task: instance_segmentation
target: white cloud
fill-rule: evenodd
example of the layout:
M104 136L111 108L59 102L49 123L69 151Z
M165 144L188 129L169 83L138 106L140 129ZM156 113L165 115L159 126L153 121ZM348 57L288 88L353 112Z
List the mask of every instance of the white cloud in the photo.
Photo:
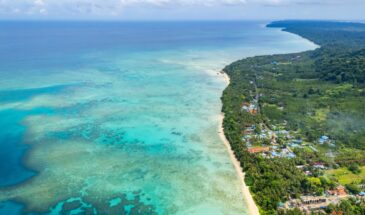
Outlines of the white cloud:
M44 6L45 2L44 4L44 0L35 0L34 3L34 5L39 6Z
M100 16L104 17L111 16L120 16L126 12L134 11L131 8L140 13L147 12L156 9L166 9L180 11L186 8L202 8L204 7L220 9L222 7L238 7L245 8L253 6L256 7L283 7L296 6L296 8L300 10L302 5L315 7L319 5L353 5L353 7L364 6L364 0L278 0L0 0L0 17L15 16L35 16L39 15L53 17L69 17L92 16Z

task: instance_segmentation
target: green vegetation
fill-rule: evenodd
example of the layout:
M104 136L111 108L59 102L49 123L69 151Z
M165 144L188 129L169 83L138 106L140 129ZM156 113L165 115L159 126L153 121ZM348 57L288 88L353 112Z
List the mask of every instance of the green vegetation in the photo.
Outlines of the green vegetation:
M311 215L335 214L350 215L361 215L365 214L365 202L364 200L360 201L351 198L347 200L342 200L338 205L334 205L332 204L328 206L324 212L319 211L315 212L312 212ZM278 215L303 215L304 213L298 209L297 208L290 210L286 211L280 210L278 211Z
M286 31L298 34L318 43L322 47L314 51L292 54L253 57L238 61L228 66L223 70L231 77L231 83L224 92L222 98L225 116L224 123L225 134L231 145L246 174L246 181L262 214L276 214L279 203L284 202L291 198L297 198L303 195L322 195L325 190L334 188L338 184L346 185L349 192L359 186L353 183L359 183L364 179L365 169L355 168L365 163L365 25L352 23L320 22L276 22L269 25L271 27L282 27ZM248 153L248 147L257 146L276 146L273 155L262 153ZM242 109L243 104L257 102L257 113L247 112ZM275 143L269 138L260 138L264 132L277 133ZM296 157L282 156L276 156L275 152L293 152ZM243 139L243 132L249 133L249 137ZM356 176L357 180L350 180L350 176ZM247 129L255 125L253 132ZM294 211L287 214L298 214ZM296 139L299 144L293 144ZM347 173L341 176L341 171ZM324 168L331 169L324 172ZM359 209L364 209L362 204Z
M332 178L337 181L341 184L345 185L348 184L355 183L359 184L363 182L360 182L365 179L365 166L364 166L360 168L361 172L360 174L355 174L346 168L342 168L327 170L325 173L326 176L330 178Z
M326 210L327 213L330 214L334 212L336 212L336 214L340 214L342 212L343 215L361 215L365 214L365 201L359 201L355 199L350 199L348 200L343 200L340 204L336 205L330 205Z
M355 164L350 164L352 165L348 166L348 171L349 169L352 173L356 174L360 174L361 173L361 169L360 169L359 165Z

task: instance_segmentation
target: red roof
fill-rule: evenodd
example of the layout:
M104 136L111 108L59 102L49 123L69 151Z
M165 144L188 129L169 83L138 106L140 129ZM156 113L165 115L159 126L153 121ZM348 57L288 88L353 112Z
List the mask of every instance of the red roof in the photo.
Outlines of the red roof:
M245 129L244 134L252 134L252 131L250 130L246 130Z
M328 192L330 195L334 195L341 196L347 195L347 193L344 187L342 186L338 186L337 188L333 190L329 190Z
M254 148L249 148L248 151L250 153L255 153L268 152L270 149L270 147L252 147Z

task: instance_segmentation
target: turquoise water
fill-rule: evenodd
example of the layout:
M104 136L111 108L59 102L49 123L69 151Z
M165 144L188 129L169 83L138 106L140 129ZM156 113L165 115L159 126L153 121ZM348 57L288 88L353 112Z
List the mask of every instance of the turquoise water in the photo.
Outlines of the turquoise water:
M226 85L223 76L217 73L227 64L240 58L261 54L283 53L314 49L315 45L299 37L274 29L265 28L261 22L133 22L129 23L95 22L2 22L0 34L0 151L0 214L26 214L31 213L56 214L245 214L247 210L240 189L240 184L226 149L216 132L219 126L220 96Z

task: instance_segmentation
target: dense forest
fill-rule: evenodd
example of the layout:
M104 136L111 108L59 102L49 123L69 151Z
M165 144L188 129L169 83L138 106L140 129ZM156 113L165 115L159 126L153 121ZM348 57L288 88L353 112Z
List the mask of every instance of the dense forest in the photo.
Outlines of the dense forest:
M303 21L282 21L269 24L268 27L279 27L286 31L297 34L310 40L322 47L313 51L291 54L253 57L235 62L223 69L231 77L231 82L224 92L222 98L225 116L224 123L225 134L231 145L246 174L245 180L262 214L277 214L279 205L291 198L298 198L302 195L322 195L325 190L332 189L337 185L342 183L338 178L327 175L323 169L317 169L312 166L319 163L329 169L348 168L353 164L361 171L360 167L365 165L365 25L354 23ZM252 138L248 141L243 139L244 133L248 133L251 127L255 128L253 132L262 136L263 131L277 132L284 131L289 133L285 136L278 136L275 141L275 148L291 151L296 155L290 158L281 156L269 158L262 153L250 153L248 148L254 146L270 146L270 140L263 138ZM347 214L364 214L365 204L351 204L353 201L347 200L337 206L331 206L321 212L330 213L350 204L355 211ZM257 103L257 111L253 114L242 109L243 104L250 103ZM361 187L365 180L352 184L345 184L351 193L351 186ZM301 214L300 210L285 212L289 214ZM294 147L294 140L301 143L300 147ZM298 168L305 165L306 171ZM310 172L310 177L304 172Z

